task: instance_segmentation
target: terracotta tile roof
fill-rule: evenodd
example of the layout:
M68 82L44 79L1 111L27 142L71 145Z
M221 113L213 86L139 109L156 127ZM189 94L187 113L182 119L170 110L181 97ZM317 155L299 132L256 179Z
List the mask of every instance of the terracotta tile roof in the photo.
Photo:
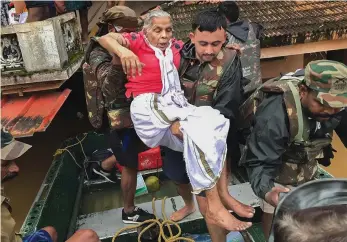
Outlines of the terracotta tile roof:
M330 39L336 39L347 38L347 1L237 1L240 8L240 18L259 23L264 27L262 46L274 46L316 41ZM215 4L206 3L202 4L186 4L182 2L177 2L173 4L163 4L162 7L167 11L171 13L175 24L175 33L177 38L186 39L191 28L191 22L196 13L201 10L218 6Z

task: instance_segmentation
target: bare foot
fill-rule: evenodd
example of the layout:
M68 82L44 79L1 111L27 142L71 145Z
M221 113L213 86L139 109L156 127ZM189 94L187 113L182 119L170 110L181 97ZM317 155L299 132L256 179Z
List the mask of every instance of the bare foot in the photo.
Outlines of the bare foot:
M242 231L252 226L252 222L243 222L237 219L232 215L228 212L229 211L222 206L215 208L217 207L211 208L214 210L212 210L208 208L206 212L206 222L213 224L214 224L229 231Z
M241 217L250 218L251 218L254 216L255 210L253 207L246 205L237 200L228 194L226 196L222 195L221 198L222 202L227 209L230 210L234 211L235 213Z
M187 205L185 206L172 214L170 218L172 221L177 222L183 219L189 215L195 212L195 210L196 210L194 206L187 206Z

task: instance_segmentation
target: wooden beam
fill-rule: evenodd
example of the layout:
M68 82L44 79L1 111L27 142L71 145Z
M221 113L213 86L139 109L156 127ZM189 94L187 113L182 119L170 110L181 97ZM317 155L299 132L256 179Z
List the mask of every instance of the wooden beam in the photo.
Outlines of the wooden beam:
M67 80L62 80L60 81L46 82L27 84L22 85L6 86L2 87L1 94L4 95L15 94L19 94L19 96L22 96L23 93L32 92L42 91L51 90L57 89L61 87L61 85Z
M338 40L331 40L315 42L311 42L302 44L298 44L286 46L277 47L263 48L261 50L261 59L264 59L285 56L298 55L302 54L319 52L324 51L336 50L343 49L347 49L347 39L340 39Z

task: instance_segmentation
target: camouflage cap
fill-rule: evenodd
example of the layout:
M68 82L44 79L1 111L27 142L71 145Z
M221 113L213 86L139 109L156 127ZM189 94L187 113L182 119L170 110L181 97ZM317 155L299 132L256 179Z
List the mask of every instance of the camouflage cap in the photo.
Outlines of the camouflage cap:
M317 91L317 98L319 98L322 104L327 105L334 108L342 108L347 107L347 66L339 62L328 60L320 60L316 61L313 61L308 64L305 69L305 78L304 83L310 88Z
M24 154L25 152L31 148L31 145L26 144L22 142L15 140L11 134L6 130L3 128L1 128L1 159L4 160L12 160L17 158Z
M114 25L117 26L127 28L136 28L138 25L138 20L135 11L125 6L114 6L104 12L100 20L100 23L103 24L109 23Z

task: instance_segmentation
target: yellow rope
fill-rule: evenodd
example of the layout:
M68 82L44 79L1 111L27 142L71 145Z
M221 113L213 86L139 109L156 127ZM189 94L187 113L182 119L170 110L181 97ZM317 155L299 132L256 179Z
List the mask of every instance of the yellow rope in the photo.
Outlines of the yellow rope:
M167 197L162 198L162 214L164 221L162 222L161 223L156 214L155 203L156 198L153 198L152 203L152 208L155 219L153 219L147 220L139 224L123 228L116 233L113 237L111 242L115 242L116 238L122 233L128 230L130 230L138 228L144 225L145 224L149 224L139 233L138 238L138 242L141 242L141 238L143 234L144 233L149 229L154 226L157 225L159 226L160 234L159 232L158 242L164 241L165 242L172 242L181 241L194 242L194 240L189 238L180 237L182 232L180 227L179 224L173 221L168 219L165 213L165 201ZM177 226L178 232L176 235L173 235L170 224L171 225ZM163 229L165 225L167 226L170 234L170 237L166 237L166 236Z
M85 133L83 138L80 141L77 136L76 139L79 141L76 143L63 148L59 149L58 148L53 156L56 156L61 154L65 151L67 151L73 159L76 164L79 168L82 168L78 163L75 158L72 154L68 149L69 148L73 147L79 144L81 147L82 152L85 158L86 158L86 155L83 148L82 143L87 136L87 134Z
M173 221L168 219L165 212L165 202L167 197L162 198L162 214L164 221L161 223L159 219L156 215L155 202L155 197L152 201L152 205L153 213L156 219L147 220L139 224L131 226L126 227L118 231L113 237L112 242L115 242L115 240L119 235L125 231L135 229L140 227L146 224L150 224L139 233L138 238L138 242L141 242L141 238L144 233L153 226L158 225L160 231L158 239L158 242L164 241L165 242L174 242L179 241L196 242L192 239L180 237L182 232L179 224ZM71 155L77 166L81 168L81 167L77 162L75 158L72 154L68 149L75 146L79 144L81 147L84 156L86 157L82 144L87 135L86 133L80 141L77 137L75 138L79 141L76 143L68 146L61 149L57 149L54 155L55 156L59 155L66 151ZM173 225L177 227L178 233L174 236L170 225ZM166 225L170 234L170 237L166 237L163 227Z

